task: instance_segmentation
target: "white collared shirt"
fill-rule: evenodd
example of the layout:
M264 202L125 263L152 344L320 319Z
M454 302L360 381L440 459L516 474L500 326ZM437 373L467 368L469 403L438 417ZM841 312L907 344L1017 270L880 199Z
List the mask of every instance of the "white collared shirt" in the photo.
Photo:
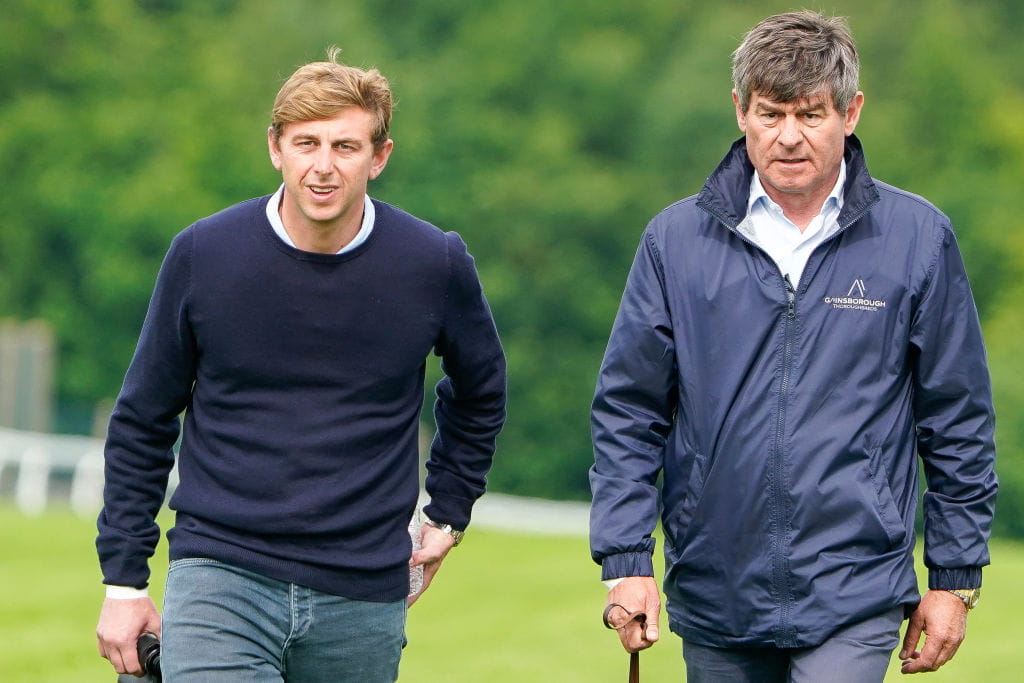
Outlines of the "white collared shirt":
M367 240L373 229L375 218L375 210L372 202L368 195L364 195L364 213L360 229L354 238L336 253L343 254L356 248ZM280 216L279 209L284 190L284 184L282 184L269 201L266 208L266 215L276 234L289 246L297 248L284 226Z
M747 216L736 229L766 252L775 262L784 276L788 276L794 287L798 286L802 272L811 254L817 247L838 230L838 217L843 205L842 189L846 178L846 163L843 159L836 183L816 216L803 232L784 215L782 208L767 195L756 170L751 181Z

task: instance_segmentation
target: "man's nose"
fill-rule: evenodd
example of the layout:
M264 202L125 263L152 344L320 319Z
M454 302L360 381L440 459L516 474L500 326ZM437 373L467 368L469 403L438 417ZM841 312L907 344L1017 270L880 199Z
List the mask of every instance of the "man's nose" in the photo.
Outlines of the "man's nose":
M799 144L802 138L802 131L799 123L795 117L791 116L787 116L782 119L778 140L783 146L791 147Z
M321 146L315 153L313 169L317 174L327 174L331 172L332 164L332 150L330 146Z

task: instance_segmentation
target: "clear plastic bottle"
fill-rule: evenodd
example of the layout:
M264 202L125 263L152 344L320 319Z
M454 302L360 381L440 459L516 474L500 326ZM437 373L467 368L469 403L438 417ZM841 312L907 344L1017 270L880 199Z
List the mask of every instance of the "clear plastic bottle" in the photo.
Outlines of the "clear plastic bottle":
M413 551L421 549L421 530L422 523L420 517L419 510L412 517L408 525L408 529L412 542ZM424 577L423 572L423 565L410 566L410 582L409 597L416 595L422 590Z

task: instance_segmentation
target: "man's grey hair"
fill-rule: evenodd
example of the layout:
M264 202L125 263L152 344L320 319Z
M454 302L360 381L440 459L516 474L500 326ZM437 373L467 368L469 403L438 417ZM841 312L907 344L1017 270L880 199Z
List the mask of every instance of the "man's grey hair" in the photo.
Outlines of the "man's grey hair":
M836 111L845 112L858 91L859 71L859 56L846 20L841 17L826 17L818 13L806 10L772 16L762 21L749 31L733 55L733 80L741 110L746 113L753 91L775 102L794 102L819 94L830 95Z

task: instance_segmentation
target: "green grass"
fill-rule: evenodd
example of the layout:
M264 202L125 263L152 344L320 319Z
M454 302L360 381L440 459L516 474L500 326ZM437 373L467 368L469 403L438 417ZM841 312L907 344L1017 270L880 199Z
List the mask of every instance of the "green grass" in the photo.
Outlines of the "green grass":
M614 635L599 623L605 593L582 537L552 537L520 535L473 529L442 569L431 589L409 613L409 643L401 665L402 682L459 683L588 682L625 680L627 660ZM93 547L94 524L57 508L40 517L25 517L8 505L0 506L0 582L4 595L0 616L0 677L6 683L51 681L106 682L114 680L109 665L96 654L94 628L103 593ZM1024 611L1024 594L1016 583L1024 573L1024 543L1003 541L993 543L993 566L986 570L983 602L970 618L968 638L957 657L941 671L927 676L927 681L994 681L1019 680L1014 656L1024 633L1017 616ZM663 622L663 641L640 657L644 681L683 681L679 638L667 632ZM153 594L159 598L166 562L164 554L155 559ZM901 680L895 660L886 681Z

